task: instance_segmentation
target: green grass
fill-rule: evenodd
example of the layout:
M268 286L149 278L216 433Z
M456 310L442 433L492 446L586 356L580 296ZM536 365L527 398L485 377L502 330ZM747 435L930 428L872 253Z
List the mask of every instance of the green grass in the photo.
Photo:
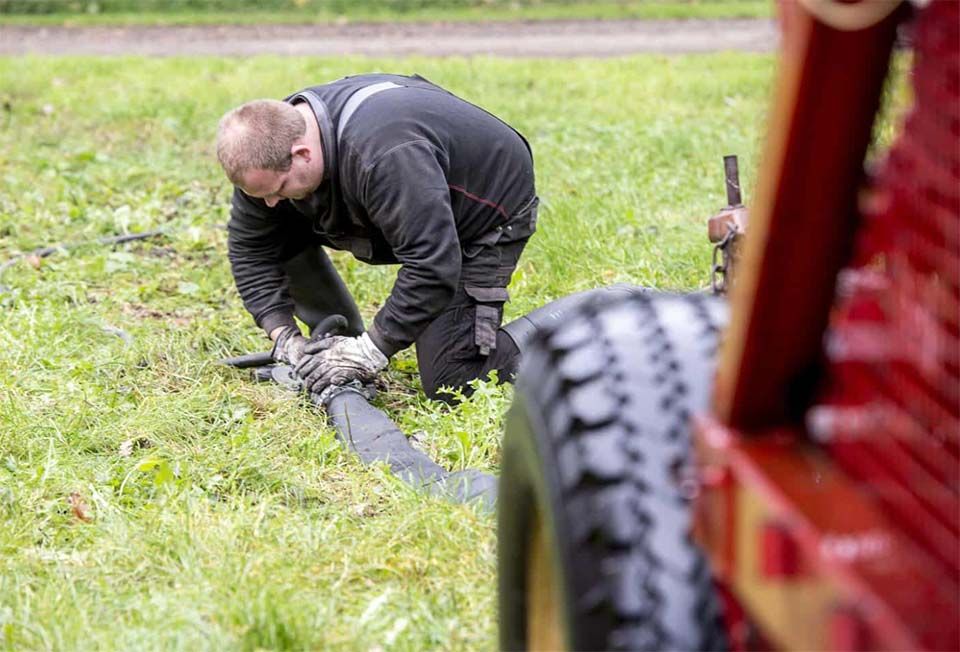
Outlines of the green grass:
M417 71L497 113L526 133L535 149L542 220L513 281L508 319L567 293L617 281L688 291L706 284L710 255L703 220L724 202L721 156L737 152L750 201L773 64L768 55L725 55L524 62L487 59L190 59L0 58L0 262L42 245L163 227L170 230L164 239L118 247L83 246L39 261L22 259L0 278L0 544L0 649L229 649L492 650L496 647L494 522L471 508L416 495L380 468L365 468L340 449L320 412L277 386L254 384L242 373L213 365L218 357L266 348L266 341L241 306L226 263L224 230L229 190L210 152L215 123L223 111L253 97L277 97L310 83L368 70ZM501 417L511 398L511 387L479 382L474 398L453 409L423 399L409 350L393 360L380 404L445 467L498 470ZM369 320L390 289L394 268L368 267L338 253L334 258ZM89 523L77 517L68 500L80 495ZM902 106L909 98L901 84L886 102ZM893 120L877 130L879 142L890 142ZM104 328L121 328L134 337L130 345Z
M724 201L721 156L739 153L749 199L773 65L770 56L726 55L567 61L300 59L266 57L247 59L0 59L0 261L42 245L160 227L171 229L165 239L115 248L81 247L33 264L23 259L0 278L0 437L0 649L275 649L495 650L495 522L473 509L415 495L380 469L366 469L340 450L321 413L276 386L252 384L244 374L213 365L215 358L267 347L233 288L225 253L228 188L210 152L216 120L229 107L255 97L278 97L304 85L364 70L417 71L497 113L527 134L535 150L542 219L512 285L507 317L516 317L556 296L619 281L686 290L705 285L710 255L703 220ZM448 468L498 469L501 417L512 390L482 384L476 398L453 410L424 400L408 351L394 360L382 404L407 432L422 430L425 449ZM385 298L395 269L367 267L339 254L337 261L368 319ZM78 520L67 502L74 491L84 499L92 521ZM104 330L108 326L124 329L134 337L131 345Z
M513 2L493 1L400 3L378 0L371 2L291 2L226 10L215 5L206 9L166 2L141 4L136 10L129 9L121 2L116 9L104 11L101 3L72 2L73 11L64 11L57 3L44 8L52 11L26 11L21 7L4 10L3 0L0 0L0 24L83 25L121 25L144 24L153 25L303 23L353 22L527 20L562 19L681 19L704 18L767 18L773 14L773 0L600 0L594 2L551 0Z

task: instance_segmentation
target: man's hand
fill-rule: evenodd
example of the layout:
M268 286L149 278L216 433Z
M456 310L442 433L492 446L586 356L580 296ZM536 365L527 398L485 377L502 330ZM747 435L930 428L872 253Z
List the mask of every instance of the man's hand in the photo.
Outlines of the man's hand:
M388 358L379 350L366 333L356 337L332 336L321 340L308 342L303 349L304 356L296 368L298 375L303 379L306 389L312 392L319 392L330 385L342 385L354 380L369 382L388 364Z
M304 356L304 348L307 343L307 339L303 336L298 328L294 326L287 326L282 329L275 339L271 355L276 362L283 364L295 365L301 361Z

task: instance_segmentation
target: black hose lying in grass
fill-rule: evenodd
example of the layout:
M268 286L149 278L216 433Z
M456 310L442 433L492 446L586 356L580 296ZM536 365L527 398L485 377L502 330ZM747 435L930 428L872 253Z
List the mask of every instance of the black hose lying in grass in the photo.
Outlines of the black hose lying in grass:
M422 452L415 449L397 425L382 411L370 404L368 391L359 384L328 388L322 394L310 393L310 401L324 409L338 439L346 449L356 454L365 465L386 462L393 474L415 489L460 503L477 501L487 511L493 512L496 504L497 480L494 476L472 469L455 472L448 472ZM297 391L302 391L302 381L290 366L274 366L270 353L265 352L224 359L219 363L238 368L253 368L255 379L275 382ZM347 327L346 319L339 315L331 315L313 330L318 333L333 334Z
M497 497L497 478L472 468L456 472L448 472L422 452L415 449L397 425L382 411L370 404L366 390L358 386L347 385L321 395L311 392L310 401L324 409L338 439L345 448L354 453L367 465L382 462L388 465L392 473L409 485L426 493L462 503L477 501L485 510L494 511ZM290 366L263 366L253 369L256 380L274 382L296 391L302 391L302 381ZM221 364L237 367L236 363L261 354L250 355L221 360Z
M365 465L381 461L387 463L394 474L408 484L427 493L463 503L477 500L486 509L492 512L495 508L498 482L494 476L472 469L451 473L411 446L408 439L385 413L371 405L361 393L351 388L346 388L326 399L323 405L330 421L342 443L359 457Z

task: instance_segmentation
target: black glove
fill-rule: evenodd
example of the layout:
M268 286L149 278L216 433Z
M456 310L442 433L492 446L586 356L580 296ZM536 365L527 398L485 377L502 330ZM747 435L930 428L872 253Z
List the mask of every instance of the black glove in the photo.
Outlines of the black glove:
M363 383L372 381L380 371L388 365L388 359L366 334L356 337L334 336L307 343L303 350L303 356L295 371L304 381L305 388L312 392L319 392L331 385L343 385L355 379Z
M294 326L288 326L279 334L275 341L271 354L272 358L277 362L281 364L296 365L304 356L304 348L307 343L307 339L303 336L298 328Z

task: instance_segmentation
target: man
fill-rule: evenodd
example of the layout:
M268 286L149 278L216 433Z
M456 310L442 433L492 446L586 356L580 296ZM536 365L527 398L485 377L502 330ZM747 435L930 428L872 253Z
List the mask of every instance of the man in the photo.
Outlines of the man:
M513 375L519 354L516 343L500 327L507 286L525 244L535 229L537 207L532 156L526 140L506 123L420 77L378 74L354 76L303 90L282 101L258 100L229 111L221 120L217 140L218 159L234 185L228 243L232 272L245 306L274 342L274 359L294 365L312 392L353 381L370 382L396 352L415 343L423 389L434 399L442 386L458 387L495 369L503 380ZM323 248L347 250L364 263L400 265L393 289L366 330L356 305ZM305 339L294 321L294 315L313 329L330 314L344 314L349 325L345 335Z

